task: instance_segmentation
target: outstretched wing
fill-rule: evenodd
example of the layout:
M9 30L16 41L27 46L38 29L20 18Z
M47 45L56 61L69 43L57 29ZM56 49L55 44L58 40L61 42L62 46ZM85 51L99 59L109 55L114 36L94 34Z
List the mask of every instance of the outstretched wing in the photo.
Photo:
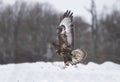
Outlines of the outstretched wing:
M60 43L58 44L61 45L65 43L65 45L69 48L73 49L74 47L74 32L73 19L73 12L67 10L63 15L60 23L58 28L57 29L58 36L59 35L63 36L61 37L63 38L59 38Z

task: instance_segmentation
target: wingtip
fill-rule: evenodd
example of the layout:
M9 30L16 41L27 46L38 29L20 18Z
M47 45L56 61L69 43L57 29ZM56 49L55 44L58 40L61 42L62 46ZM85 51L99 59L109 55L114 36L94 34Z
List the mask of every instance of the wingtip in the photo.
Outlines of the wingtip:
M72 19L73 15L72 17L73 13L73 12L70 11L72 10L68 10L63 14L63 18L66 17L71 17Z

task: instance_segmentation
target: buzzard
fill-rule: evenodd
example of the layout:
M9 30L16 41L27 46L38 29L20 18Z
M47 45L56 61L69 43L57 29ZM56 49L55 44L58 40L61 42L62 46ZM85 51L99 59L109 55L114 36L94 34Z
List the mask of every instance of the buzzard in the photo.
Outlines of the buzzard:
M57 29L58 38L60 47L62 49L70 48L68 49L74 49L74 29L73 22L73 18L72 14L73 16L73 12L67 10L64 14L62 18L61 17L61 21Z
M76 50L74 50L74 28L75 28L73 24L73 12L67 10L63 15L61 19L58 27L57 28L58 43L59 44L57 44L53 42L52 44L54 47L56 51L59 55L63 57L65 65L68 66L69 64L69 63L73 65L76 64L81 61L82 58L83 60L84 55L83 57L84 53L81 53L83 54L80 53L84 51L80 49Z

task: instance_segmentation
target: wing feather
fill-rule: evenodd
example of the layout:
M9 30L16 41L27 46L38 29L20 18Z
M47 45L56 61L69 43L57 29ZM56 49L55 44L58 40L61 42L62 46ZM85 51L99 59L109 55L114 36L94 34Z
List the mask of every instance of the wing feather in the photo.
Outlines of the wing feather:
M62 29L61 33L62 34L60 35L65 34L66 37L63 37L67 39L66 40L68 44L65 45L69 46L72 50L74 46L74 32L73 19L73 12L67 10L63 15L63 16L59 25L59 27L65 26L63 27L66 29Z

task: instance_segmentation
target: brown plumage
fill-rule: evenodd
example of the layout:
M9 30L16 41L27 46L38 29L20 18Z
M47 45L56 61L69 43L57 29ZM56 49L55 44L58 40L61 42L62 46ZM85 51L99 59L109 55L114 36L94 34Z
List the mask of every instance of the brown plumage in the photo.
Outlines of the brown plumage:
M68 62L72 62L72 60L71 55L72 57L71 53L74 48L74 32L73 28L74 30L73 23L73 15L72 17L73 13L73 12L67 10L63 15L59 25L57 29L58 43L59 44L53 43L52 44L56 50L56 51L59 55L63 57L65 65L69 65Z
M57 27L57 31L58 37L59 45L62 45L59 47L62 47L63 49L63 47L71 49L74 49L74 30L73 19L73 15L72 17L73 13L73 12L67 10L63 15L60 23L58 29Z
M59 44L57 44L53 42L51 43L55 49L58 54L63 57L65 65L69 66L67 65L71 64L74 65L80 62L84 59L85 59L86 55L86 53L81 49L75 49L74 51L74 32L73 17L73 12L67 10L63 15L60 22L59 27L58 25L57 29L58 43Z

